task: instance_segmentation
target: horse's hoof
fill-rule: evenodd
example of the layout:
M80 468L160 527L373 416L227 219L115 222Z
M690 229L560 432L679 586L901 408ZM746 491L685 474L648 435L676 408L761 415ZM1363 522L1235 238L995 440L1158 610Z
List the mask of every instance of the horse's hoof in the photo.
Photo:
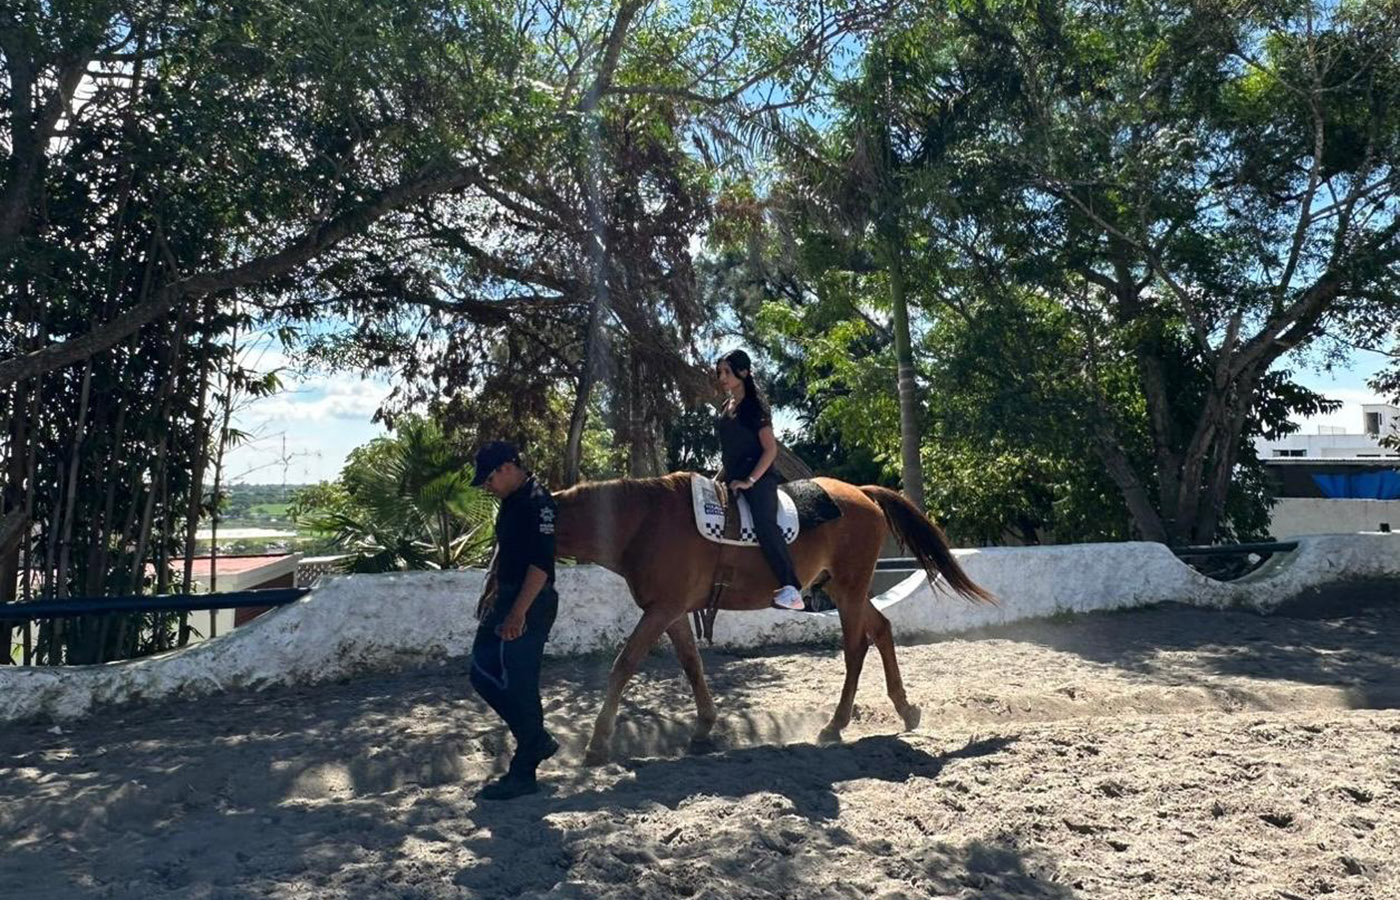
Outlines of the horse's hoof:
M823 744L832 744L841 742L841 730L828 726L821 730L818 736L818 743Z
M609 760L609 753L605 750L601 750L590 748L585 752L583 759L583 765L590 767L595 767L605 765Z
M913 731L917 729L921 720L921 708L916 705L909 705L903 712L905 731Z

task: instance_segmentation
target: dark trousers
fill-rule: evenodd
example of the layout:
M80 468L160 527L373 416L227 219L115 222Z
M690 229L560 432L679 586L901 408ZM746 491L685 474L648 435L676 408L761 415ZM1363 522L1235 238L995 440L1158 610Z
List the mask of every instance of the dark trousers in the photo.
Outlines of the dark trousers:
M532 759L534 752L546 738L540 694L540 672L545 644L557 614L558 596L552 587L545 587L527 612L525 633L513 641L503 641L495 631L509 611L516 591L500 590L496 606L480 623L473 645L470 681L475 689L506 723L515 739L517 747L511 768L514 772L524 764L517 761ZM532 765L523 774L534 775Z
M777 521L778 509L778 480L770 473L766 473L744 493L750 504L755 532L761 550L780 586L791 585L800 589L802 585L796 574L789 550Z

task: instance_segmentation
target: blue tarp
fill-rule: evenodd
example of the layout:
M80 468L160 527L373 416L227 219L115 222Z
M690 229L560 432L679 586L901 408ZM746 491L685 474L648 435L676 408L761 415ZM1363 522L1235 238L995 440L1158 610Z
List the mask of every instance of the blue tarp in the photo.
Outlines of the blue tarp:
M1313 474L1312 478L1327 498L1337 499L1370 499L1389 500L1400 499L1400 470L1385 470L1380 471L1352 474Z

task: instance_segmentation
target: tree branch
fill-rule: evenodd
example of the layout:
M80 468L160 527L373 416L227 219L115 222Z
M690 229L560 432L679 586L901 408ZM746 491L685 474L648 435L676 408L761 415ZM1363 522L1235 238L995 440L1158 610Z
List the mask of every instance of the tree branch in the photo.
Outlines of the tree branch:
M191 298L253 285L288 273L365 229L391 212L420 199L458 189L476 182L479 177L474 167L454 167L420 172L415 178L384 190L376 198L307 232L281 250L226 269L191 276L166 284L150 299L85 334L0 363L0 386L38 376L105 351L132 333L158 319Z
M87 62L85 52L61 61L56 89L46 100L36 121L31 122L31 91L34 85L34 68L30 60L10 59L11 121L11 148L10 171L0 196L0 248L8 248L28 224L35 188L40 182L49 142L59 120L70 107L72 98L83 76ZM10 39L4 41L7 59L13 49Z

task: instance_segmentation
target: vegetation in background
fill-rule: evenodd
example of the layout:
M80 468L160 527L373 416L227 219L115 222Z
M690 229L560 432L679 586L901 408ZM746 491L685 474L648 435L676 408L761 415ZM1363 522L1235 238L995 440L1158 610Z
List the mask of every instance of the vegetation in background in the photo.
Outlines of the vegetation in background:
M1289 431L1288 418L1331 408L1292 380L1290 367L1340 363L1354 347L1400 351L1400 76L1398 0L1032 4L979 0L751 4L735 0L480 4L477 0L74 4L17 0L0 13L0 607L37 599L189 590L196 529L242 511L222 469L235 410L281 388L243 360L250 333L274 333L299 366L391 376L397 389L380 413L393 435L358 451L338 481L299 493L295 509L366 569L468 564L488 541L486 508L461 482L468 451L488 436L522 440L549 484L713 465L711 353L740 341L756 349L788 443L813 469L855 481L903 485L966 543L1142 538L1180 544L1264 535L1269 495L1251 439ZM188 618L174 614L47 621L34 632L39 663L99 662L168 649L190 638ZM1400 368L1390 367L1373 387L1400 396Z

